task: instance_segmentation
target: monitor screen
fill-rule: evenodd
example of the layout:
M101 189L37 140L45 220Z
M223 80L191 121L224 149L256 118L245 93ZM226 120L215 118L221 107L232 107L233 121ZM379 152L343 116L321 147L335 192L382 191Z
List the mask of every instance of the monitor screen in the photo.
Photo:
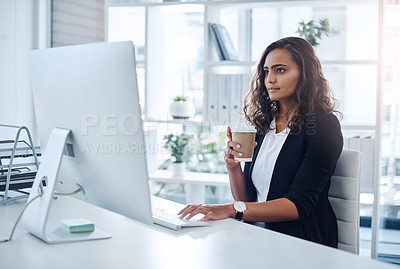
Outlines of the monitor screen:
M132 42L99 43L37 50L31 52L31 69L32 89L39 137L42 150L45 155L47 141L52 130L57 127L72 130L66 146L66 153L63 157L55 190L62 192L70 192L76 189L76 184L80 184L85 192L74 195L75 197L146 223L152 223L145 149L137 85L134 49Z

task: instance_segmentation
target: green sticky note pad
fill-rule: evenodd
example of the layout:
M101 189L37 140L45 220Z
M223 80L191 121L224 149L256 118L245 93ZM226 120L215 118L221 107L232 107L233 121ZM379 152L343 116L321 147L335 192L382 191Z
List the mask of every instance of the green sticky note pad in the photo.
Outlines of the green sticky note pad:
M94 223L86 219L80 218L82 219L70 219L60 220L60 227L67 231L71 232L72 233L89 232L94 231L95 228Z

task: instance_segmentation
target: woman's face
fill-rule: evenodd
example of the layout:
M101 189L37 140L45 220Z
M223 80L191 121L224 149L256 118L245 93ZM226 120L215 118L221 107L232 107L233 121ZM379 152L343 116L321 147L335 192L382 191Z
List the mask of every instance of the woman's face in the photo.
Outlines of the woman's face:
M291 54L285 49L275 49L269 53L265 59L264 68L265 75L264 82L271 100L275 101L279 101L280 106L285 105L289 105L291 102L296 89L297 84L299 80L300 75L300 71L296 63L292 59Z

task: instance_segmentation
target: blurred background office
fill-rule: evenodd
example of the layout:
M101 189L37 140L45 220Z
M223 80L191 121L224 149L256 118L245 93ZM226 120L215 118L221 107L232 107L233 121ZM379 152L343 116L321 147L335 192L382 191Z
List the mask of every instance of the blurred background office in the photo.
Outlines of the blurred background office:
M268 43L285 36L302 35L302 23L318 27L325 19L328 23L328 30L314 47L323 67L324 73L340 105L344 117L341 123L346 147L362 151L364 155L361 184L360 254L400 264L400 34L400 0L337 1L331 0L305 1L181 1L87 0L0 0L0 124L28 125L34 135L36 130L29 76L28 59L29 50L95 42L132 40L136 47L137 70L140 97L148 148L149 170L167 169L174 159L165 147L164 135L185 133L192 136L184 162L187 171L226 174L221 152L225 142L225 128L228 123L237 120L242 103L236 101L242 99L256 61ZM210 22L224 26L230 38L236 56L235 60L222 58L209 29ZM183 119L171 114L169 109L175 98L182 95L195 107L195 114ZM159 195L182 202L186 190L183 184L161 185L155 189ZM222 202L231 199L227 186L209 186L205 194L206 202ZM0 129L0 140L10 139L8 130Z

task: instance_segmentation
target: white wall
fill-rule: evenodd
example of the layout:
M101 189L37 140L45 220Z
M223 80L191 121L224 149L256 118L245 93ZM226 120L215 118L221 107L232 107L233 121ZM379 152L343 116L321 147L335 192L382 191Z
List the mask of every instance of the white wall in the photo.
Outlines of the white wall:
M17 119L16 106L17 93L16 88L16 21L16 1L0 0L0 74L0 123L15 124ZM0 130L0 139L3 132Z
M46 11L49 10L49 4L50 0L0 0L0 103L0 124L24 125L31 129L32 134L36 134L36 129L29 75L29 51L36 48L46 46L46 42L42 41L48 37L44 34L47 30L43 28L46 23ZM10 135L15 134L14 130L6 128L0 128L0 139L11 139ZM44 29L39 31L40 27ZM41 8L45 11L40 11Z

